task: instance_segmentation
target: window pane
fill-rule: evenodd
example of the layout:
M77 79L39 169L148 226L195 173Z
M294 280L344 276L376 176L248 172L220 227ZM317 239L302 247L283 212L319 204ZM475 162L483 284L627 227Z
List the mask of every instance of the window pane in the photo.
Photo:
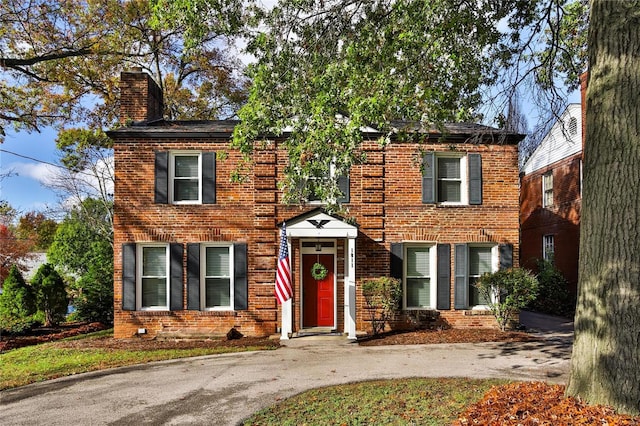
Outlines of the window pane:
M438 158L438 178L440 179L444 178L449 179L460 179L460 158L448 158Z
M478 278L470 278L469 295L469 302L470 306L481 305L486 305L490 303L490 301L483 297L480 293L477 287L474 285Z
M438 202L461 202L461 181L446 181L438 180Z
M424 278L419 279L413 278L407 278L406 282L407 292L406 304L408 308L423 307L430 307L430 278Z
M407 277L429 277L430 273L429 266L430 268L429 248L407 248Z
M198 177L198 170L199 156L175 156L175 177Z
M197 201L199 198L198 184L198 180L188 179L189 180L184 180L174 180L174 197L175 201Z
M229 254L229 247L206 247L206 266L205 275L208 277L227 277L230 275Z
M208 308L222 306L230 306L230 280L227 278L206 278L206 307Z
M167 267L166 258L166 247L143 247L143 266L142 275L146 277L166 277L166 271Z
M469 276L479 276L487 272L491 272L491 247L469 247Z
M167 307L166 278L142 278L142 307Z

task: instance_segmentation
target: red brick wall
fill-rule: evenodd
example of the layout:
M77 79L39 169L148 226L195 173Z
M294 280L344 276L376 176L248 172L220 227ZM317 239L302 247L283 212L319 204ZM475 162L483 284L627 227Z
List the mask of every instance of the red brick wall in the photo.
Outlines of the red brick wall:
M229 150L226 140L178 140L164 139L160 142L126 139L115 143L116 185L115 194L115 337L131 337L140 328L146 328L150 337L160 333L185 334L224 334L233 326L249 336L274 334L280 325L279 309L272 294L278 243L276 223L302 213L301 207L277 204L282 195L277 189L276 178L282 176L286 158L284 151L267 150L256 153L255 175L244 184L231 183L229 177L240 156ZM457 145L456 149L463 152L478 152L482 154L483 182L483 204L479 206L440 206L423 204L421 200L421 175L419 163L415 161L419 145L392 142L385 150L374 142L363 144L368 160L366 164L354 166L351 172L351 201L346 207L359 226L357 245L357 330L367 330L369 326L359 285L364 279L389 274L389 251L391 242L426 241L451 244L473 242L508 242L514 244L514 263L518 265L518 199L517 148L512 145ZM249 243L249 310L234 312L139 312L121 311L122 287L121 248L123 243L153 241L178 242L222 241ZM154 151L189 150L228 152L228 158L217 161L217 205L186 205L154 204ZM494 325L493 317L467 311L450 310L440 316L453 326ZM344 327L343 308L344 247L340 240L337 254L338 278L338 330ZM449 145L436 143L419 147L437 151L449 150ZM295 293L300 294L297 260L293 265ZM297 245L293 244L292 259L297 259ZM297 315L293 326L300 323ZM294 306L301 306L297 299Z
M569 284L569 288L575 295L578 277L579 231L581 207L580 167L581 154L576 154L530 174L522 177L521 188L521 257L523 266L535 270L536 260L543 258L543 235L554 235L555 249L555 265L563 273ZM554 205L547 208L542 208L542 175L553 170L554 196Z

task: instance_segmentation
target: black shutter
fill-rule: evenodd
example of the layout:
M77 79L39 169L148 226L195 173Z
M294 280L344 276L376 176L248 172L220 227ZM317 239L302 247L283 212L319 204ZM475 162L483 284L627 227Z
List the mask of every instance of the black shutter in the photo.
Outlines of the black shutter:
M469 191L469 205L478 205L482 204L482 176L481 155L476 153L477 154L468 154Z
M170 310L183 310L183 245L180 243L172 243L170 246Z
M132 311L136 309L136 243L128 243L122 245L122 309L126 311Z
M349 203L350 199L350 178L348 173L347 175L343 175L338 177L337 182L338 187L342 194L342 196L338 198L338 202L343 203Z
M423 162L422 191L422 203L436 203L435 190L435 183L436 179L435 172L435 156L433 152L424 153Z
M499 269L505 269L513 267L513 244L499 244Z
M450 258L450 244L437 244L437 303L436 308L440 310L449 310L451 306L450 298L451 286L450 275L451 277Z
M187 246L187 310L200 310L200 244L196 243L189 243Z
M164 204L168 203L168 176L169 156L168 152L155 152L155 163L154 167L155 175L155 187L154 202L157 203Z
M247 243L237 243L233 245L234 253L234 310L248 310L248 284Z
M390 266L390 277L395 278L402 280L403 276L403 243L391 243Z
M203 204L215 204L216 200L216 156L215 152L206 152L202 154L202 195Z
M455 260L454 269L455 273L454 298L454 309L466 309L468 306L468 271L467 248L467 244L455 244Z

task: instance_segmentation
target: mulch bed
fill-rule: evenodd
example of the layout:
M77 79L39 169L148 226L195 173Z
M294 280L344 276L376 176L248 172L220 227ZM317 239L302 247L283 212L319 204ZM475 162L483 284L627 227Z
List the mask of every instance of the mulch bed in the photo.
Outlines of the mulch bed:
M378 335L368 336L358 338L359 345L364 346L391 345L431 344L450 343L470 343L493 342L522 342L539 340L538 338L529 334L522 332L513 332L511 331L503 332L497 329L489 328L470 328L466 329L458 328L449 328L451 329L433 330L429 329L412 331L403 331L382 333Z

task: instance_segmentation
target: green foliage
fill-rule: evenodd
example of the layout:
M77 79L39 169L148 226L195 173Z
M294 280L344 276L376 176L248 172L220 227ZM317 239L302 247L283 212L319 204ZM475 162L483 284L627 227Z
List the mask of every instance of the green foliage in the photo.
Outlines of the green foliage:
M364 281L362 285L362 290L368 312L369 312L373 333L378 334L384 331L387 323L400 308L400 300L402 293L401 283L398 279L387 277L379 277Z
M68 304L67 290L64 281L51 264L43 264L38 270L32 279L31 283L36 295L36 304L38 311L42 312L45 326L52 326L64 321L67 312Z
M481 276L475 284L483 298L490 301L489 306L498 323L501 330L505 331L510 321L519 311L527 306L531 301L535 299L538 293L538 282L536 278L530 271L519 268L508 268L492 273L487 273Z
M539 282L539 293L536 299L531 302L529 306L532 310L549 314L569 317L573 317L575 310L575 298L568 289L566 280L560 271L550 262L542 259L537 262L537 269L538 271L537 278Z
M25 281L18 268L14 265L10 270L8 275L3 284L3 291L0 295L0 330L4 330L13 333L20 333L31 328L35 321L33 316L36 312L36 305L33 290Z
M360 147L363 137L362 128L372 127L384 132L379 143L388 143L391 132L387 124L394 119L414 120L428 128L449 121L476 120L475 111L481 100L480 89L492 83L497 75L492 58L503 35L497 29L496 23L513 11L509 2L482 1L471 7L459 7L455 2L410 0L371 2L334 0L321 2L285 0L265 14L263 23L269 30L256 32L247 49L259 60L247 71L253 82L248 101L238 113L242 121L235 129L233 143L249 158L259 135L280 135L286 129L291 131L284 143L289 155L285 181L280 184L289 203L309 201L308 181L329 176L329 169L335 170L334 176L345 174L353 164L359 163L363 157ZM327 179L318 196L330 206L335 204L339 191L336 179Z
M113 319L113 249L110 237L105 237L102 230L107 228L109 220L106 207L97 200L86 199L80 207L70 212L60 225L48 253L48 259L61 270L74 277L70 285L72 303L76 309L75 318L83 320L111 323Z

